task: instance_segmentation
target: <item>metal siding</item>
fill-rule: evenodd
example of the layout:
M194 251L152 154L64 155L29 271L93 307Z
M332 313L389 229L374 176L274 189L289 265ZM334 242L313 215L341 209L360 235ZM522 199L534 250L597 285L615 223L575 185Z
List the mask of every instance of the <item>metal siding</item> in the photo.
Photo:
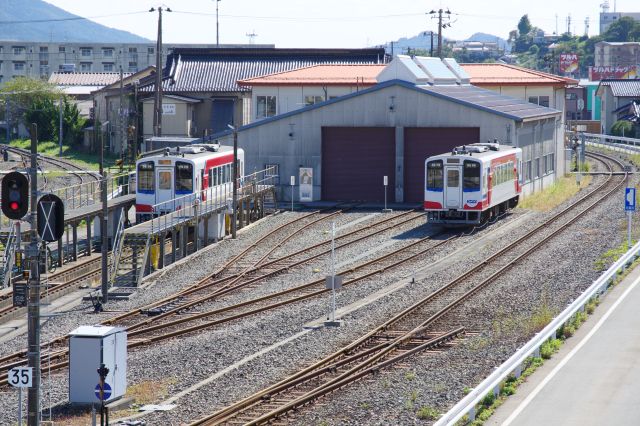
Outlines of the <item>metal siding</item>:
M383 176L388 175L387 200L392 201L394 196L395 178L394 174L395 162L395 129L391 127L322 127L322 200L328 200L380 202L384 200Z
M454 147L467 144L480 142L480 127L455 127L451 128L439 127L421 127L417 128L404 128L405 143L404 162L404 202L422 202L424 198L424 168L426 158L451 151Z

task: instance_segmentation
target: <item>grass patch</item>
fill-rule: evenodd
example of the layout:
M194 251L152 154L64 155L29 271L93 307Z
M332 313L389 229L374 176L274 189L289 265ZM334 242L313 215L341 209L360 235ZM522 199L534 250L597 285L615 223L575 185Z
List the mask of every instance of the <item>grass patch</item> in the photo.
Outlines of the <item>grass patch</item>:
M436 409L426 406L422 406L416 413L417 418L423 420L435 420L439 418L440 414Z
M591 180L591 176L583 176L580 187L576 184L575 176L564 176L545 189L527 196L518 203L518 208L536 210L534 211L548 212L579 192L581 188L587 186Z
M134 398L135 404L138 405L142 405L156 403L167 398L169 394L169 386L176 381L172 380L166 380L161 382L151 381L145 381L128 387L126 396Z
M91 170L98 170L100 157L98 154L92 154L81 152L76 148L63 145L62 149L63 153L62 158L71 161L78 166L84 169ZM43 141L38 143L38 153L57 158L59 154L59 146L57 142L49 141ZM29 150L32 142L28 139L18 139L10 142L10 146ZM113 167L118 157L112 154L105 152L105 167Z
M616 261L629 250L627 239L619 245L619 246L609 250L602 254L595 262L595 267L597 271L602 271L606 270L608 266L612 264ZM634 242L632 240L632 245Z

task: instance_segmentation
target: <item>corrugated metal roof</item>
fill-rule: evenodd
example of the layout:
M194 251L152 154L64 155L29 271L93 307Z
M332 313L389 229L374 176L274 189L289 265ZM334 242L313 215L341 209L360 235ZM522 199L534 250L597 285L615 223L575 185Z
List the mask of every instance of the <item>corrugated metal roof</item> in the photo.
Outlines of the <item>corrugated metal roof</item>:
M468 64L461 64L461 67L470 75L472 84L480 85L485 84L510 84L559 85L576 84L577 80L516 66L507 64L493 63L472 63Z
M489 112L500 114L519 121L534 118L540 118L546 116L554 116L560 114L560 111L550 108L527 102L526 100L503 95L497 92L470 85L456 86L444 86L420 86L420 88L426 91L475 108L483 109Z
M222 52L215 54L206 54L208 50L203 50L204 54L199 54L195 51L190 51L184 54L175 54L168 59L168 66L165 72L166 76L163 82L163 90L169 92L238 92L249 91L250 87L243 87L237 84L238 80L242 80L260 76L294 70L320 64L373 64L378 63L380 58L371 54L358 54L357 50L351 50L327 52L309 50L285 50L286 54L270 49L256 49L242 54L242 52L227 55ZM154 82L139 89L146 92L154 90Z
M348 64L346 65L316 65L296 70L283 72L239 81L238 84L243 86L266 85L355 85L360 84L373 85L377 83L376 77L387 65L367 64Z
M620 97L640 97L640 80L602 80L600 83L601 86L608 86L611 88L613 96Z
M469 85L463 86L418 86L402 80L389 80L358 92L349 94L262 120L240 127L240 131L263 125L320 108L358 96L364 96L370 93L392 86L396 85L420 92L428 96L434 96L477 109L502 116L519 122L552 117L561 116L562 112L554 109L533 104L523 100L503 95L493 91ZM214 138L221 137L231 132L226 130L210 136Z
M63 73L53 72L48 81L49 83L61 86L105 86L120 80L120 76L119 72L91 72L69 73ZM123 73L124 78L131 76L133 73Z

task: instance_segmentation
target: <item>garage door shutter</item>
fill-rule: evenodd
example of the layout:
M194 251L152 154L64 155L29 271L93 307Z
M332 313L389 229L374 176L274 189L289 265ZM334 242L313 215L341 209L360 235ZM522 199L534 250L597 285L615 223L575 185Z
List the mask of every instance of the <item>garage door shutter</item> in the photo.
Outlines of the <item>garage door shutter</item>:
M444 153L451 151L454 147L466 144L479 142L479 128L473 127L466 128L404 128L404 202L421 203L424 197L423 187L424 183L424 164L427 157Z
M387 199L392 202L395 197L395 179L394 175L395 161L395 129L384 127L322 127L322 199L336 201L357 201L380 202L384 200L383 176L389 176Z

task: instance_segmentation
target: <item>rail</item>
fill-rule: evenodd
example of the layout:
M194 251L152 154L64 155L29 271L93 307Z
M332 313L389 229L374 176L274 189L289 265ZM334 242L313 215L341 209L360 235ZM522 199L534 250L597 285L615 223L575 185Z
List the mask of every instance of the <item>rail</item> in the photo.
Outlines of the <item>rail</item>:
M506 361L498 367L491 374L437 421L434 426L452 425L468 414L468 421L473 421L476 407L487 394L499 390L500 385L511 373L520 376L524 362L533 354L539 353L541 345L556 335L558 330L580 310L583 310L588 301L594 297L603 294L619 272L625 270L636 258L640 257L640 242L638 242L620 258L605 272L584 292L560 314L554 319L542 330Z
M155 217L150 220L150 235L169 229L191 220L195 217L218 211L231 211L233 188L232 182L222 184L153 205L152 212ZM266 186L273 186L275 178L274 173L276 168L269 168L238 178L238 197L244 197L256 194Z

